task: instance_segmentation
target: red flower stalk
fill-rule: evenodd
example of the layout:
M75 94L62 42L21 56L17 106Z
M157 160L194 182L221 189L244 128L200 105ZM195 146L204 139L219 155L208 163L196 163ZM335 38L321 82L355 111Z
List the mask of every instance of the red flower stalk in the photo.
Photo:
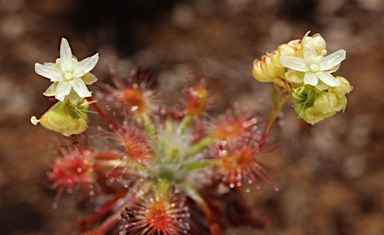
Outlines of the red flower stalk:
M161 193L158 191L150 193L150 195L141 195L136 205L131 209L127 208L125 212L122 213L123 218L127 219L129 223L124 227L127 229L119 234L124 235L169 235L188 234L189 227L189 223L184 220L190 216L188 208L185 204L184 199L180 199L179 195L173 190L169 190L168 193Z
M268 183L274 184L268 173L264 168L265 166L257 160L260 150L258 147L257 143L252 143L252 140L245 140L243 137L226 141L221 141L220 145L214 146L211 153L217 160L214 170L214 175L224 183L228 185L230 188L241 187L244 183L249 184L255 184L259 188L260 186L257 177L259 177Z
M79 146L78 145L65 148L64 147L60 148L61 156L55 160L50 172L48 174L48 180L53 182L52 188L59 190L55 198L54 203L54 207L57 207L57 202L64 190L70 192L74 189L79 189L86 192L90 195L94 195L94 188L97 178L97 177L94 171L93 153L89 150L81 150Z

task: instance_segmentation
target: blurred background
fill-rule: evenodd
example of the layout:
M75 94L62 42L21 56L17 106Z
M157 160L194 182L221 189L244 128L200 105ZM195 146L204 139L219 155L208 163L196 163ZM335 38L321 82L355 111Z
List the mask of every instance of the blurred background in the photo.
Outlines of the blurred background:
M0 235L76 234L76 216L73 195L63 195L58 209L51 209L55 192L46 187L44 178L54 160L56 134L30 124L30 116L43 114L51 105L42 94L51 82L34 73L34 63L54 62L58 55L61 36L68 39L75 55L81 60L99 51L100 60L93 72L102 81L109 82L107 66L112 63L122 77L127 77L133 67L139 65L149 69L158 79L163 97L173 104L175 95L187 81L187 72L190 68L197 74L209 73L222 99L212 110L221 111L231 107L234 101L243 109L251 109L258 114L267 116L270 109L270 85L256 82L251 75L253 60L275 49L279 44L301 38L308 31L321 34L327 42L328 53L342 48L347 50L347 58L336 73L347 78L355 88L348 96L348 105L346 111L313 126L304 123L287 104L275 129L276 140L272 144L271 150L261 156L263 162L273 170L272 175L281 192L277 192L264 183L261 190L253 190L244 197L254 216L264 221L263 226L252 224L232 225L226 234L317 235L384 235L384 126L383 117L384 99L382 95L384 90L384 0L212 0L71 0L61 1L39 0L0 0Z

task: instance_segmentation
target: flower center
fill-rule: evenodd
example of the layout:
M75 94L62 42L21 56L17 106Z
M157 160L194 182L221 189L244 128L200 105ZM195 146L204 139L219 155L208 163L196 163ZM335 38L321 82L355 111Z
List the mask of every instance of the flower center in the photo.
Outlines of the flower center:
M320 70L320 66L317 64L311 64L309 67L312 72L319 72Z
M68 72L64 74L64 79L68 81L73 79L73 77L72 73L68 73Z

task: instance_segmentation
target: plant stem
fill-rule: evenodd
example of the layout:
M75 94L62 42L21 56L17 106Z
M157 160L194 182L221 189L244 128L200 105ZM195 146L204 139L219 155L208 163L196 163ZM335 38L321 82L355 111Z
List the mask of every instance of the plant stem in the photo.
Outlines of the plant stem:
M118 130L119 128L117 124L116 124L110 119L108 117L101 109L97 104L92 98L93 97L86 97L86 99L93 108L100 116L105 122L109 127L115 130Z
M269 117L260 141L259 146L260 149L263 149L264 146L268 137L269 137L271 130L271 128L281 110L290 97L290 92L289 92L281 87L274 85L273 88L272 92L273 108L271 113ZM277 90L281 91L281 95L279 99L277 99Z
M215 139L211 137L204 137L194 144L192 146L185 154L183 158L186 159L187 159L195 155L199 152L205 148L210 144L215 141Z
M188 114L188 115L185 116L181 122L179 126L178 131L181 134L185 134L186 129L191 125L193 120L193 116Z

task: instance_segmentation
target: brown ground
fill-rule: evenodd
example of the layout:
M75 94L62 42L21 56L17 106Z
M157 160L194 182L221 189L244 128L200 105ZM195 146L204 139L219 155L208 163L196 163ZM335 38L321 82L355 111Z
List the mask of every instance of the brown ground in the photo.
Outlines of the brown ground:
M269 102L263 103L263 98L269 100L270 86L253 81L251 73L253 59L273 50L281 43L300 38L308 31L321 33L326 40L330 52L342 48L347 50L347 57L337 74L348 78L355 89L348 97L347 111L311 127L298 119L288 104L275 134L283 136L273 150L263 156L263 161L274 170L273 177L281 190L278 194L268 185L245 196L255 215L266 219L267 225L261 229L248 225L230 229L227 234L320 235L384 235L384 147L383 100L384 46L384 2L380 0L270 0L266 1L234 0L158 1L154 0L132 1L73 0L61 1L37 0L1 0L0 6L0 235L74 234L76 215L73 211L73 196L62 197L58 210L50 208L55 194L43 185L44 175L53 161L55 134L29 123L30 115L41 115L50 105L41 94L50 83L33 72L34 63L52 61L57 58L60 38L64 36L69 39L74 52L80 59L99 51L101 58L94 72L102 81L108 79L106 65L112 62L123 76L135 65L144 65L156 73L165 94L180 88L188 68L197 72L209 71L226 99L215 108L219 110L237 100L243 108L251 107L264 115L268 114ZM285 142L292 137L293 141Z

